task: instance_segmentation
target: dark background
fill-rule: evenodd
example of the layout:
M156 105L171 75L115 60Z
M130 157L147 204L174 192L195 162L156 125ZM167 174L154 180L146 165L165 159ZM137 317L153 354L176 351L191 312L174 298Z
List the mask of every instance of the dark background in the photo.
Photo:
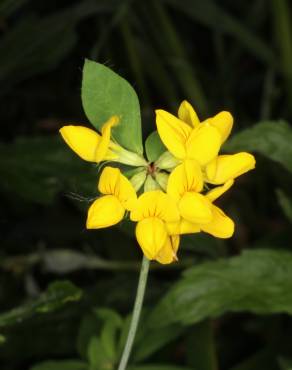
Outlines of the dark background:
M104 1L64 1L0 0L0 108L1 130L0 157L0 226L1 234L0 257L0 309L9 316L0 316L0 343L0 368L7 370L29 370L35 363L50 359L81 358L82 352L76 343L82 320L96 307L109 307L125 315L132 310L141 253L131 233L126 233L127 225L109 230L89 231L85 229L86 210L96 192L96 169L70 152L58 136L58 128L67 123L89 125L82 109L80 90L84 57L108 65L133 85L140 99L145 137L155 128L154 109L161 108L175 113L181 101L186 99L193 104L203 120L223 109L232 112L235 119L234 134L261 121L290 120L292 115L292 27L289 1L281 0L229 1L196 0ZM152 307L180 275L183 269L206 260L238 255L242 250L265 247L291 249L288 202L282 211L276 189L282 189L288 197L291 193L291 174L287 169L259 154L257 158L257 169L237 181L236 187L223 198L223 207L236 221L236 232L232 240L224 241L203 235L185 238L179 253L180 263L165 268L153 263L145 307ZM291 340L291 318L280 315L258 317L249 313L227 314L211 323L220 369L249 370L289 369L282 358L290 356L290 348L285 347ZM79 302L48 308L49 313L41 314L33 303L52 281L68 279L84 291ZM194 367L187 344L195 328L191 326L184 329L183 339L175 339L146 360ZM201 370L216 369L201 364ZM8 311L19 306L21 311ZM254 354L258 362L252 363Z

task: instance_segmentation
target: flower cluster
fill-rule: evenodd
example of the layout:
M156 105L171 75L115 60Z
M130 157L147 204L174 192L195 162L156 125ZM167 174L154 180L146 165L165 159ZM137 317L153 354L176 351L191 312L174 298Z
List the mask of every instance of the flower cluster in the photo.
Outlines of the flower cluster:
M235 178L255 167L255 159L251 154L243 152L232 155L218 155L220 148L230 134L233 124L233 118L229 112L223 111L216 115L201 122L193 108L187 101L183 101L179 108L177 117L163 110L156 110L157 130L161 140L167 149L154 163L149 163L139 155L125 149L111 139L111 129L119 123L119 117L113 116L102 127L101 134L82 126L63 126L60 131L65 142L84 160L97 163L104 161L117 162L137 167L136 173L128 179L119 168L107 166L103 170L98 181L98 190L101 196L97 198L89 208L86 227L90 229L99 229L117 224L126 216L136 223L136 234L137 240L147 258L165 264L175 262L181 234L205 232L219 238L230 238L234 231L234 223L214 202L233 185Z

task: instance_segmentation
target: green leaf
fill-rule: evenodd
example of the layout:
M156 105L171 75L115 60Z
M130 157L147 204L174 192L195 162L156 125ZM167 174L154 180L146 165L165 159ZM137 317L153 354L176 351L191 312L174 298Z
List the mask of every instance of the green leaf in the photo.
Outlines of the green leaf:
M197 323L208 317L217 317L227 312L249 311L258 314L287 313L292 314L292 292L291 288L292 272L292 253L283 250L279 251L265 249L244 251L242 255L225 260L203 263L186 271L178 283L174 285L150 315L151 326L157 327L179 322L185 324Z
M36 365L31 368L30 370L88 370L88 365L84 362L76 360L64 360L62 361L47 361Z
M194 367L195 369L206 370L214 370L218 369L216 354L213 323L209 320L206 320L196 325L191 327L187 336L186 341L186 349L187 365Z
M280 357L278 363L279 361L280 369L283 370L292 370L292 362L291 358L288 358Z
M102 342L101 343L100 339L94 336L90 340L88 348L88 357L90 365L90 370L106 370L114 368L114 359L110 358L106 352Z
M69 281L58 281L49 285L47 291L41 294L38 299L24 305L11 310L0 315L0 327L11 325L21 322L26 319L38 313L46 313L51 311L55 311L67 303L77 301L81 299L82 293L81 289L77 287Z
M250 128L246 129L235 135L224 145L224 149L229 152L244 151L250 151L259 153L275 161L280 163L288 170L292 173L292 148L291 144L292 140L292 128L286 121L268 121L266 122L261 122Z
M0 346L6 342L6 337L4 335L0 334Z
M155 131L150 134L146 140L145 145L145 149L147 157L147 158L150 162L154 162L159 158L161 154L167 150L161 140L157 131Z
M276 193L278 200L279 203L283 211L283 212L289 221L292 222L292 199L287 196L288 195L284 193L284 191L279 188L277 190L276 188Z
M80 325L78 334L77 339L77 349L79 353L82 358L87 358L89 345L91 338L95 335L100 332L101 325L99 321L96 316L92 313L88 314L86 314L82 319Z
M118 353L118 345L117 341L118 333L121 329L123 324L123 321L119 314L112 310L103 308L104 309L98 309L94 311L100 319L104 321L100 336L100 340L104 349L104 351L110 359L114 361L117 357Z
M82 101L84 110L90 122L100 131L104 123L113 115L118 115L120 118L120 122L112 131L112 135L117 142L124 147L137 153L142 155L143 151L140 110L139 102L136 94L134 90L128 82L110 69L102 64L96 63L86 59L83 70L82 89Z
M137 335L136 341L132 357L134 362L138 362L142 361L146 359L169 343L173 341L183 334L184 330L186 329L179 325L171 325L164 328L157 328L159 329L151 328L151 329L146 327L142 335L139 336Z

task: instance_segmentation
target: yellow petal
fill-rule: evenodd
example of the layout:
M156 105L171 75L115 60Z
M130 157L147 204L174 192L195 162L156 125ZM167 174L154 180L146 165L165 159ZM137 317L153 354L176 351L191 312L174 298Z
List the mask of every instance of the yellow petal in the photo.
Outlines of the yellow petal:
M203 178L200 166L196 161L192 160L185 160L182 164L176 167L172 172L169 177L167 185L167 193L173 197L177 201L183 196L185 192L191 191L196 192L200 192L203 188Z
M232 155L220 155L206 167L205 171L206 175L206 181L213 184L222 184L226 182L230 179L233 179L247 172L255 167L255 160L254 156L248 153L243 152Z
M200 227L198 224L194 223L192 223L182 218L179 222L173 223L168 223L166 224L168 233L170 235L175 235L188 234L197 233L201 231Z
M124 176L125 175L120 174L120 180L118 186L117 186L115 194L120 201L123 206L129 211L133 209L136 204L137 200L137 196L134 188L130 181Z
M178 116L180 120L184 122L193 127L197 127L200 123L199 119L194 109L191 105L191 104L184 100L180 105L178 112Z
M179 235L175 235L173 236L168 236L164 245L157 255L155 259L160 263L163 264L168 264L178 260L176 255L179 245L180 239Z
M101 174L99 181L98 187L99 191L103 194L114 195L127 210L130 210L136 204L137 198L135 190L133 186L129 180L124 176L118 168L109 167L105 167Z
M108 166L103 169L103 170L100 176L98 185L98 189L100 193L110 195L115 195L115 192L117 184L119 180L120 174L120 170L117 168L115 168Z
M219 151L221 143L221 136L219 132L216 128L209 126L205 125L201 125L194 129L191 134L186 144L187 153L187 157L198 161L200 165L204 166L214 159L217 155Z
M198 224L194 223L192 223L184 219L182 219L180 226L180 234L188 234L199 233L201 230Z
M217 187L209 191L206 195L207 198L212 202L216 200L218 198L224 193L228 190L229 190L232 185L233 185L234 181L233 179L229 179L224 185L220 186Z
M206 123L208 122L211 126L217 128L221 135L221 144L223 144L229 136L233 126L233 119L232 115L228 112L226 111L222 111L213 117L209 119L202 123Z
M71 149L83 159L91 162L95 162L95 156L96 150L100 142L100 135L96 132L86 127L80 126L76 126L68 125L70 126L65 126L60 129L60 132L64 140Z
M202 231L204 231L216 237L221 238L229 238L233 235L234 231L234 222L219 208L212 204L212 208L213 218L211 222L207 224L202 224L201 227Z
M166 223L166 226L168 235L177 235L181 234L180 232L180 228L181 220L174 222L170 222Z
M124 216L125 210L121 203L115 196L111 195L106 195L96 200L91 206L88 211L87 223L86 224L87 229L96 229L108 227L114 225L118 223L122 220Z
M207 223L212 220L211 203L206 197L199 193L187 192L183 196L179 202L178 206L181 216L188 221L194 223Z
M148 259L155 259L158 254L163 247L165 243L168 236L166 230L165 223L160 219L156 217L148 217L138 222L136 229L136 234L137 240L143 251L143 252Z
M112 127L117 125L119 121L119 117L117 116L112 116L102 127L101 131L102 135L98 146L96 150L95 157L96 162L99 162L105 160L106 158L107 153L109 149L110 144L111 130Z
M151 217L156 217L167 222L175 222L179 220L180 216L178 211L177 206L173 198L159 190L155 190L144 193L139 197L134 207L131 212L130 217L131 221L140 221L146 218Z
M156 110L156 123L158 132L161 139L164 144L167 148L176 158L181 159L185 158L186 155L185 144L192 130L190 126L171 114L163 110Z

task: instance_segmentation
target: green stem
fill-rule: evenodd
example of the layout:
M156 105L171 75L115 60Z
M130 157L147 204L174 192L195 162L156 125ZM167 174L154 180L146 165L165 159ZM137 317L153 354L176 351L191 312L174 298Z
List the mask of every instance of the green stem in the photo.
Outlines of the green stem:
M128 361L133 345L137 329L142 307L143 303L148 274L150 262L144 255L142 262L139 279L137 290L134 307L133 312L132 320L131 321L127 339L121 358L118 370L125 370L127 365Z

